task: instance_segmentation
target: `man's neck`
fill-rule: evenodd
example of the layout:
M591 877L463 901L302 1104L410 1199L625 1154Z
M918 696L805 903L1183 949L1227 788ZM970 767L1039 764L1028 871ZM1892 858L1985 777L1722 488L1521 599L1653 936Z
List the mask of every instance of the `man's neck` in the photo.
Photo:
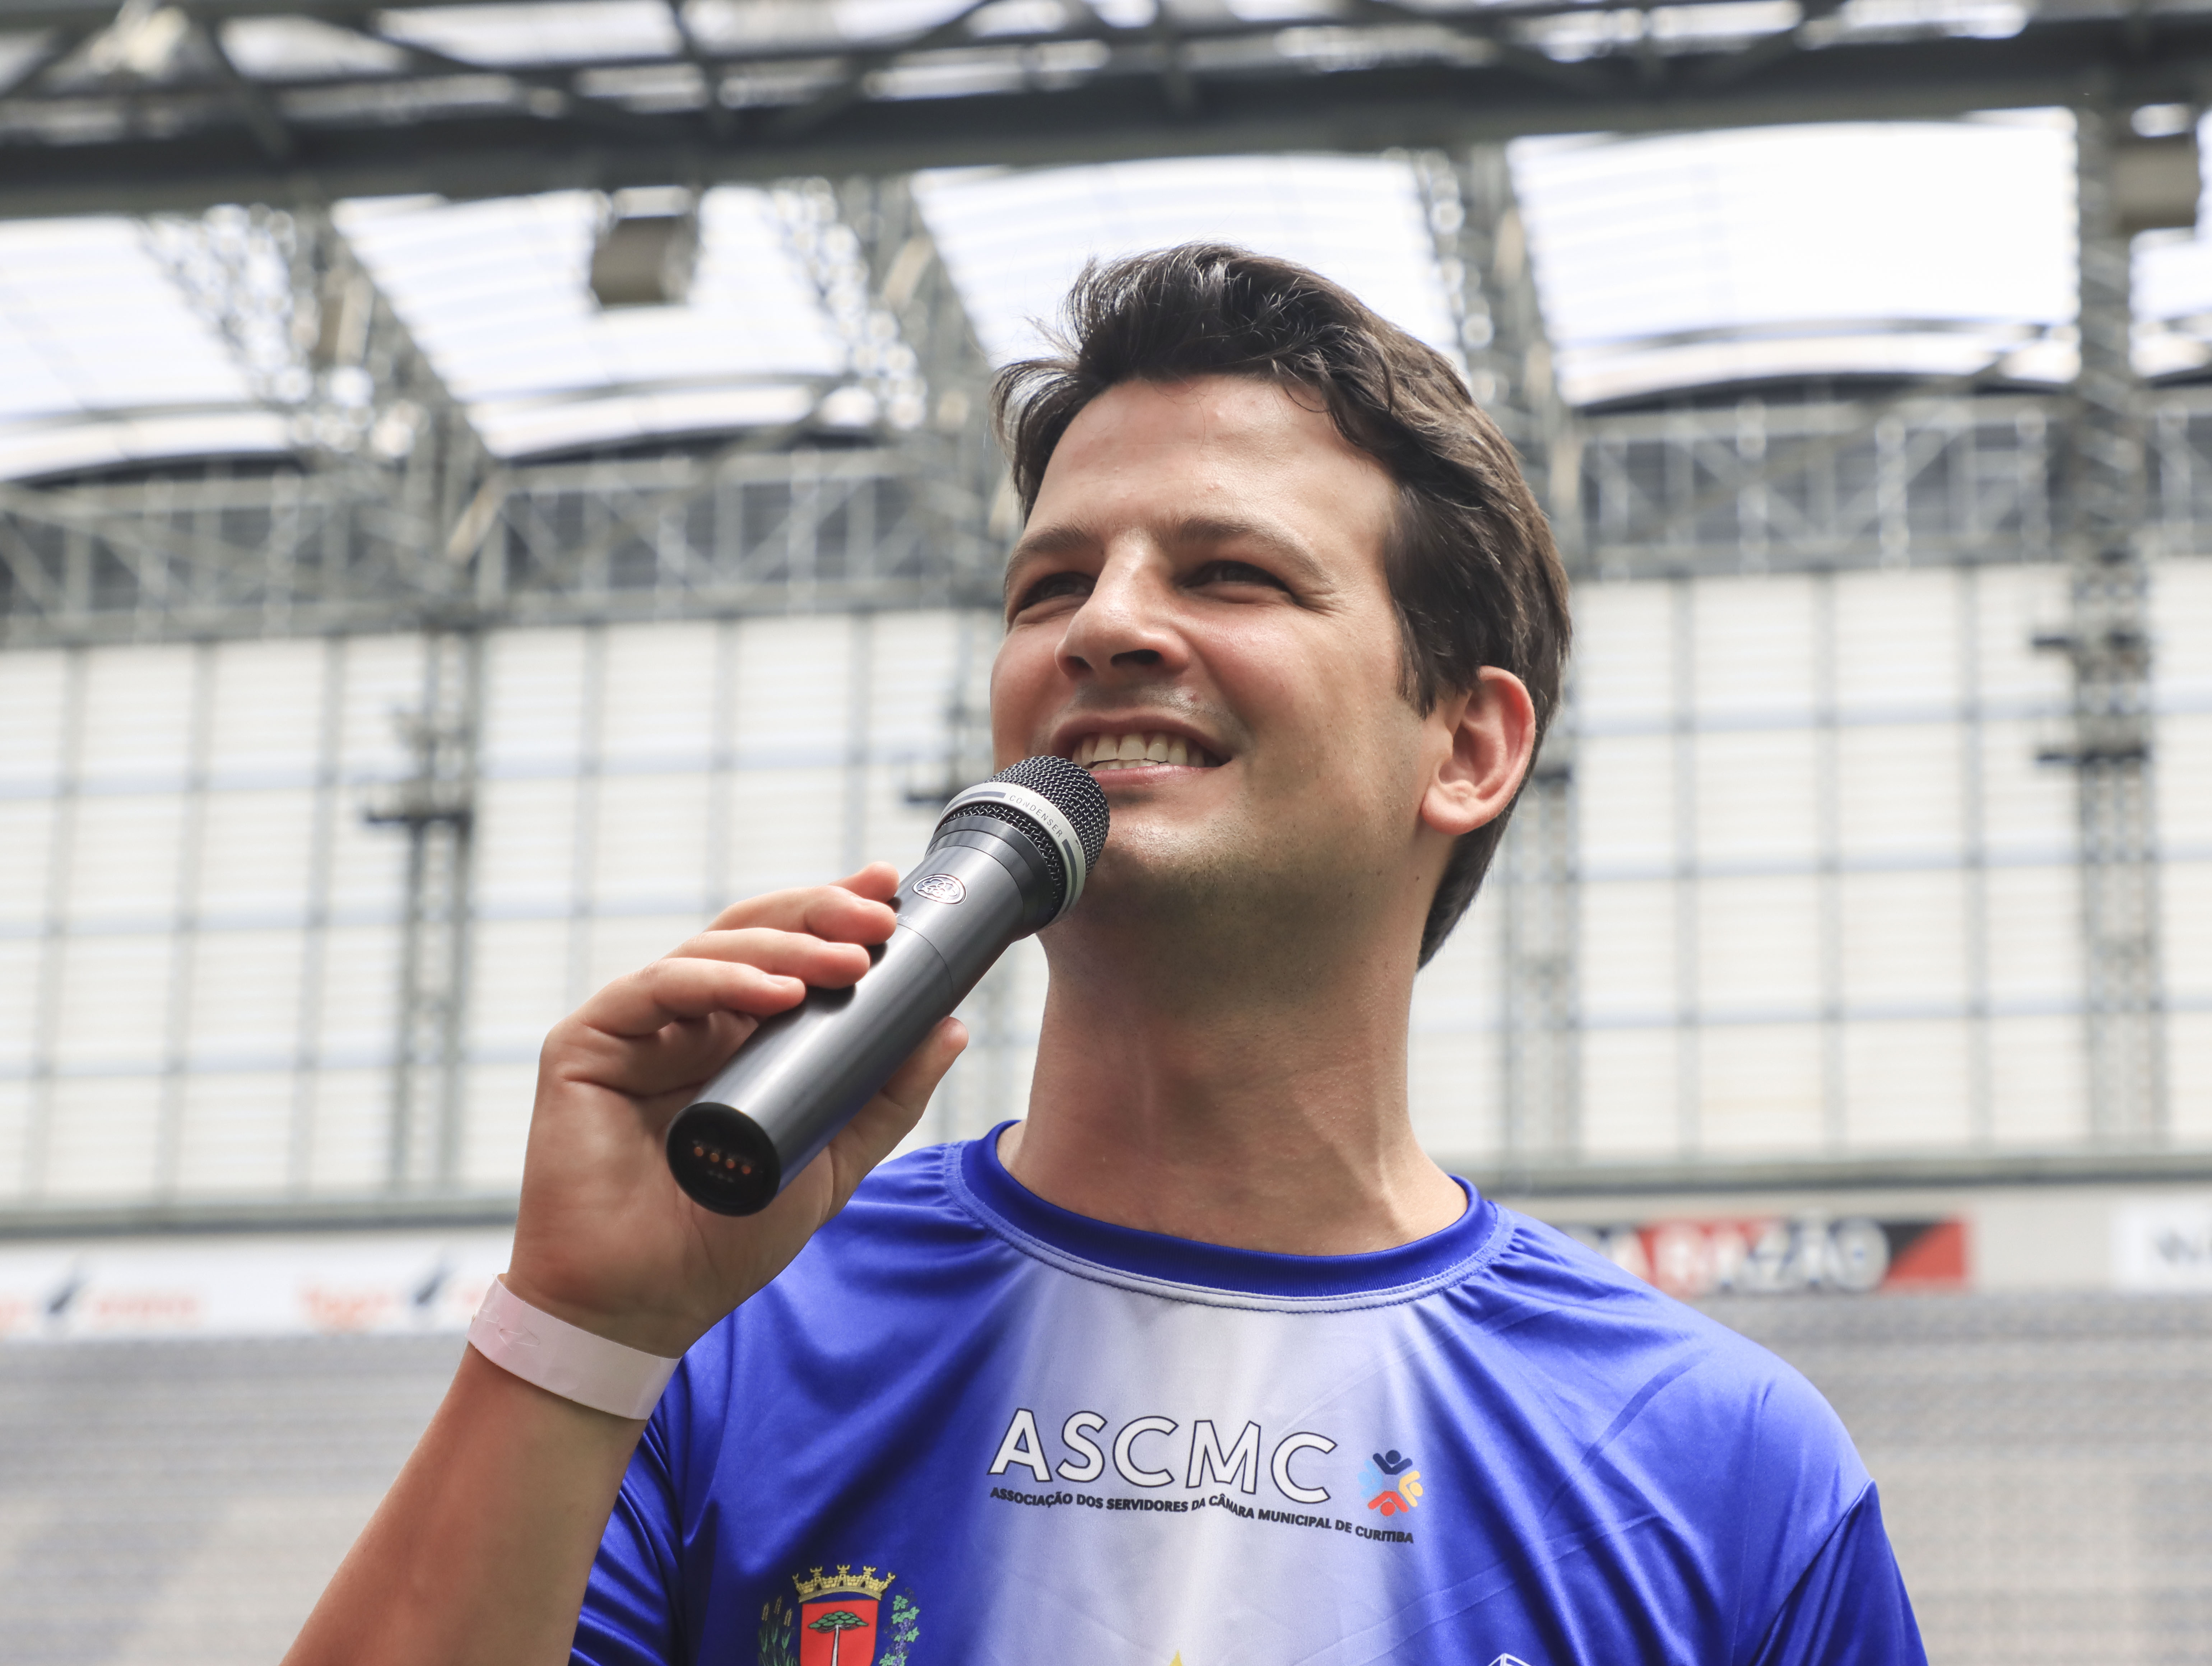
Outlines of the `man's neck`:
M1334 962L1328 976L1298 980L1298 998L1243 988L1243 1000L1205 999L1191 978L1114 974L1111 955L1055 955L1027 1121L1005 1134L999 1152L1017 1181L1048 1201L1097 1219L1197 1241L1293 1255L1355 1254L1389 1249L1443 1229L1464 1212L1464 1194L1420 1149L1407 1115L1405 1063L1412 964Z

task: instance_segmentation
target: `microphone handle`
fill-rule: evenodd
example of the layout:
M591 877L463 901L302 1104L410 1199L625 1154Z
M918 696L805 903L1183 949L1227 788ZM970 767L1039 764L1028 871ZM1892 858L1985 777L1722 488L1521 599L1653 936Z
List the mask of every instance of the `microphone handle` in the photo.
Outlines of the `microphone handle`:
M1000 836L970 824L934 847L902 881L891 905L900 916L890 939L871 952L873 964L856 984L842 989L811 989L798 1006L764 1021L670 1127L666 1149L672 1171L686 1194L714 1213L745 1216L765 1207L870 1099L940 1018L951 1012L1010 943L1033 927L1039 860L1008 830Z

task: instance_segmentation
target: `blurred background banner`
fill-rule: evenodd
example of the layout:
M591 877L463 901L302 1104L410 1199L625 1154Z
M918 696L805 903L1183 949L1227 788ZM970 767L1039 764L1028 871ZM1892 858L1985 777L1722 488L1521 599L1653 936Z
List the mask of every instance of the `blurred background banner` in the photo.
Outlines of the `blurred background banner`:
M741 896L915 855L941 802L983 773L1000 562L1018 518L986 423L994 368L1025 354L1084 260L1204 237L1307 261L1452 358L1520 450L1575 578L1578 651L1568 702L1481 901L1418 986L1411 1073L1420 1134L1443 1162L1785 1353L1829 1393L1874 1468L1938 1664L2212 1657L2212 236L2198 228L2212 13L2006 0L594 0L380 7L329 0L0 0L0 1657L32 1663L274 1659L422 1425L507 1241L538 1042L563 1011ZM915 1141L974 1136L1023 1107L1043 984L1033 943L1002 960L965 1009L974 1037Z

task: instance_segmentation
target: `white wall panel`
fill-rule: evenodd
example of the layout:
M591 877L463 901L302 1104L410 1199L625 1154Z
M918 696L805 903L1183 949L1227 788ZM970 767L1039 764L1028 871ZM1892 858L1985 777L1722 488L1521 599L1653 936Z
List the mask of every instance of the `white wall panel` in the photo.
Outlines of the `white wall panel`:
M1575 640L1572 670L1577 707L1587 721L1599 727L1625 721L1647 723L1670 707L1674 696L1673 597L1671 586L1650 583L1607 583L1600 581L1579 587L1574 596Z
M313 1085L312 1115L307 1132L299 1177L311 1191L342 1194L373 1192L380 1187L387 1171L391 1078L385 1069L328 1067L316 1073Z
M326 933L319 1018L314 1027L319 1052L332 1063L342 1066L385 1063L391 1055L394 1034L399 935L392 926L335 927Z
M48 789L61 769L69 657L60 651L12 650L0 655L0 792L19 786L27 789Z
M73 925L135 925L142 929L171 921L176 910L185 800L178 793L87 794L77 801L70 858L67 912Z
M332 822L328 902L335 917L393 918L403 894L408 842L400 830L365 824L362 815L370 800L368 793L356 787L338 793Z
M1586 1034L1583 1055L1583 1123L1585 1153L1595 1159L1673 1156L1680 1153L1680 1113L1678 1090L1681 1074L1678 1031L1671 1028L1595 1029Z
M45 945L38 937L0 937L0 1080L29 1070L33 1055L45 964ZM0 1147L4 1147L5 1134L0 1134ZM0 1181L0 1195L4 1195L5 1183Z
M1904 708L1953 708L1963 695L1960 661L1959 579L1953 571L1848 573L1833 578L1835 699L1842 710L1881 711Z
M1693 587L1691 678L1694 708L1708 717L1754 716L1764 722L1784 716L1808 721L1816 698L1814 581L1799 577L1715 579L1701 582Z
M1677 985L1676 888L1672 881L1595 883L1585 888L1581 899L1581 996L1586 1017L1597 1023L1670 1022L1683 995Z
M1807 731L1701 733L1694 748L1695 834L1698 859L1705 863L1810 862L1819 848L1818 799L1814 751Z
M2176 1013L2168 1019L2169 1084L2174 1136L2177 1141L2197 1146L2212 1140L2212 1012L2199 1010Z
M1954 871L1846 873L1839 878L1840 965L1844 1000L1856 1008L1956 1007L1966 995L1968 965L1965 927L1965 889Z
M1820 901L1815 882L1808 877L1707 880L1695 886L1698 1000L1700 1009L1711 1018L1803 1016L1816 1009L1821 999L1822 954Z
M2154 739L2155 787L2160 842L2175 854L2212 854L2212 696L2207 696L2206 711L2166 714L2159 722Z
M42 1189L46 1195L62 1200L107 1200L148 1196L155 1193L163 1085L152 1075L104 1075L89 1077L61 1076L52 1083Z
M422 688L423 652L421 639L411 636L380 636L349 639L344 645L337 731L343 769L349 781L395 779L408 774L411 762L394 716L419 708Z
M530 777L517 779L487 779L478 786L474 892L478 909L495 916L507 912L567 912L578 893L578 786L574 776ZM403 842L387 833L386 842L400 848Z
M610 775L602 779L597 795L598 825L592 843L592 892L596 908L622 911L643 908L705 917L711 777L696 769L684 774Z
M1699 1125L1703 1150L1733 1156L1805 1155L1819 1152L1825 1144L1821 1036L1817 1025L1778 1024L1711 1025L1698 1032Z
M2000 1146L2058 1148L2081 1141L2087 1134L2086 1087L2082 1028L2078 1020L2041 1018L1999 1018L1989 1023L1994 1141Z
M1966 1025L1954 1021L1861 1021L1844 1026L1844 1067L1850 1142L1855 1148L1875 1152L1917 1148L1961 1149L1970 1142L1969 1051Z
M288 1071L197 1073L185 1076L181 1085L174 1185L179 1195L236 1198L279 1191L286 1181L290 1155L290 1125L294 1098L294 1075Z
M34 1093L30 1080L0 1073L0 1198L20 1196L26 1189L26 1160L33 1127Z
M2165 975L2170 997L2176 1001L2212 1007L2212 860L2168 863L2160 873Z
M475 1066L467 1072L465 1097L470 1114L465 1126L459 1164L461 1184L471 1189L491 1191L512 1188L519 1183L533 1100L537 1069L532 1062Z
M2068 769L2038 762L2039 749L2066 741L2067 729L2057 717L2044 721L1992 721L1986 725L1982 759L1986 845L1992 857L2064 861L2072 860L2079 849L2079 838L2075 781Z
M477 1049L533 1059L548 1031L570 1009L566 999L570 921L563 918L547 920L483 920L478 924L473 946L470 1033Z
M210 725L210 766L216 774L248 779L277 774L296 780L312 773L319 756L322 721L321 697L325 646L319 641L225 642L218 650Z
M787 620L747 622L738 631L734 677L736 743L744 761L778 764L841 760L851 737L847 708L851 690L854 622L840 617L814 617Z
M2212 702L2212 563L2195 561L2167 561L2156 569L2153 580L2154 676L2161 695L2169 701L2192 702L2200 708Z
M177 938L167 932L76 936L66 939L61 954L58 1025L54 1040L54 1056L62 1071L153 1070L161 1065Z
M313 844L314 797L309 790L297 787L210 793L206 799L198 866L198 908L204 915L301 916L307 909Z
M2066 867L1991 868L1987 876L1989 927L1988 968L1991 995L1997 1006L2049 1010L2079 1000L2081 976L2080 888L2077 873Z
M857 823L857 856L860 860L885 860L903 870L920 859L941 812L937 802L910 802L906 794L914 780L912 769L880 763L870 765L860 779L860 812Z
M875 615L871 624L871 670L866 720L872 750L878 757L898 760L911 757L934 758L942 752L945 738L945 717L962 664L963 636L969 672L994 654L1001 632L994 616L970 616L965 620L945 611Z
M0 798L0 932L35 929L44 921L48 907L50 865L54 856L55 801L48 797Z
M1578 738L1574 768L1579 805L1582 856L1587 870L1598 878L1622 869L1636 872L1665 871L1673 866L1676 854L1675 805L1675 741L1669 736L1608 737L1591 735Z
M527 765L535 769L573 769L584 739L586 701L586 632L572 629L497 633L485 646L482 748L488 771Z
M1914 859L1945 863L1957 860L1965 838L1961 816L1966 807L1960 768L1962 731L1957 725L1922 723L1843 727L1836 734L1838 777L1835 795L1840 852L1851 858Z
M611 627L605 633L600 745L608 767L624 770L702 767L711 755L717 730L717 654L720 627L706 622Z
M580 992L562 1007L562 1013L598 988L662 957L702 927L702 922L696 915L677 915L598 917L587 921L587 948L582 960L584 980Z
M1981 694L1984 702L2036 704L2063 711L2068 703L2070 672L2063 655L2034 649L2032 639L2039 633L2063 628L2068 616L2067 585L2063 568L2051 567L1995 567L1980 569L1975 578L1977 605L1973 641Z
M1408 1063L1408 1093L1416 1133L1431 1151L1458 1154L1486 1153L1500 1146L1501 1039L1493 1026L1500 1013L1503 994L1498 975L1501 919L1496 895L1485 891L1415 981Z
M189 756L194 709L195 661L200 650L187 647L163 646L94 651L88 655L82 742L82 769L88 778L176 783L184 775Z
M723 892L734 900L767 891L820 883L843 873L846 787L842 769L834 767L744 769L732 775L730 788L730 869L723 879Z
M295 1051L300 1028L301 980L304 934L297 930L241 930L200 933L192 939L188 1000L187 1055L200 1068L268 1067L289 1059Z

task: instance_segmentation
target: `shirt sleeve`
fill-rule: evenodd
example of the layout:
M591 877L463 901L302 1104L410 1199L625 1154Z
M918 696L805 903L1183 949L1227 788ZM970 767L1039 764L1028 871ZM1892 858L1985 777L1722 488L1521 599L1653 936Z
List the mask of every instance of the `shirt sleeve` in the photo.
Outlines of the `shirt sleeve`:
M1883 1527L1876 1488L1869 1482L1820 1548L1781 1607L1753 1660L1753 1666L1926 1666L1926 1657L1904 1584Z
M572 1666L672 1666L682 1658L678 1509L661 1423L657 1418L648 1427L632 1456L589 1578L571 1653Z

